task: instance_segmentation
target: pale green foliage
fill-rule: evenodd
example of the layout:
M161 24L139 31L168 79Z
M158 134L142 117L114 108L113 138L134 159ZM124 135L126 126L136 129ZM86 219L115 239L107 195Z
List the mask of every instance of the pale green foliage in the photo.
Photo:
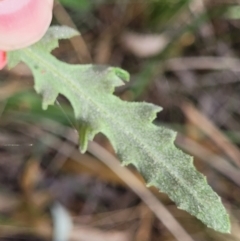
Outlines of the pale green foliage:
M129 80L129 74L118 68L89 65L71 65L61 62L49 53L54 48L57 46L57 39L72 37L76 32L65 27L55 27L50 29L44 38L38 43L28 48L13 52L8 55L10 67L14 66L20 61L25 62L31 69L34 75L35 81L35 90L43 96L43 108L46 109L48 105L53 104L59 94L64 95L70 102L73 107L76 118L80 121L81 125L80 131L80 144L82 152L86 151L88 140L92 140L96 134L100 132L106 135L111 142L116 152L124 165L131 164L135 165L146 181L148 186L154 185L164 192L168 194L171 199L175 201L179 208L185 210L195 216L203 222L209 227L221 232L229 232L230 228L229 218L222 204L220 199L217 195L206 182L206 178L194 169L192 158L175 147L174 142L176 133L163 127L159 127L151 123L156 118L156 113L162 109L150 103L131 103L123 101L113 95L114 88L123 84L122 80Z
M227 6L226 14L225 12L225 17L229 19L233 19L235 20L240 18L240 6L238 5L232 5L228 7Z

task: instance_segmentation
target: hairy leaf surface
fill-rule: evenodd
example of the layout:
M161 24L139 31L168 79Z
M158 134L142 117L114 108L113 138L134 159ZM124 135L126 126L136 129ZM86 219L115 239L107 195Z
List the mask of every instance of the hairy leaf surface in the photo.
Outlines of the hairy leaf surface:
M70 102L74 110L76 118L80 120L81 126L79 131L80 135L80 147L82 152L86 151L88 141L93 139L96 134L100 132L106 135L111 142L116 152L124 165L133 164L143 176L149 186L153 185L169 195L172 200L175 201L179 208L185 210L195 216L203 222L209 227L221 232L229 232L230 228L229 219L220 199L207 183L205 177L194 169L192 158L175 147L174 142L176 133L168 129L154 125L152 122L161 108L149 103L126 102L113 95L114 88L123 84L123 80L127 81L129 77L128 73L119 68L90 65L69 65L58 60L49 53L58 46L58 39L65 38L70 38L78 33L66 27L52 27L40 42L27 48L17 51L8 54L10 67L14 66L21 61L25 62L31 69L33 73L35 81L35 90L43 96L43 107L44 109L53 104L59 94L64 95Z

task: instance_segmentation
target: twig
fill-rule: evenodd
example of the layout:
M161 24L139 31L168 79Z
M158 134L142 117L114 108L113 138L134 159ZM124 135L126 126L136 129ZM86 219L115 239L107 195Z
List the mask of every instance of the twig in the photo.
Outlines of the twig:
M192 57L174 58L167 60L164 65L166 70L177 71L185 71L190 69L203 70L211 69L212 70L219 70L228 69L233 71L234 72L239 72L240 70L239 71L240 62L238 58L228 57L218 57L206 56L204 57Z

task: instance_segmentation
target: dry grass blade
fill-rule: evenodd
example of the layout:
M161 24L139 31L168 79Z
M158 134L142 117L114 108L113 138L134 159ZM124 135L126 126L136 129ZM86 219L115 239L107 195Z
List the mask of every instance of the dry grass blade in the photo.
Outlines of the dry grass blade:
M124 222L127 222L135 220L139 218L139 213L141 213L142 207L141 203L140 205L132 207L119 210L104 212L88 215L83 215L75 217L74 218L74 222L79 224L86 223L90 224L93 227L100 227L108 225L112 225L114 221L114 225L120 224ZM86 220L90 220L87 223Z
M239 67L240 63L239 59L231 57L218 57L207 56L203 57L192 57L174 58L170 59L165 62L165 66L166 70L177 71L183 71L195 69L196 70L204 70L208 69L215 70L221 70L226 69L230 70L234 72L239 72Z
M72 231L70 236L70 240L73 241L131 241L131 237L130 236L127 232L115 231L110 232L102 231L98 229L94 228L91 228L87 226L75 226Z
M141 219L140 223L141 222L134 239L136 241L151 241L152 226L154 218L154 216L152 212L146 205L142 204L140 208L140 213Z
M240 152L238 148L224 135L223 134L210 120L194 107L191 104L185 103L182 106L183 111L190 122L194 124L196 126L220 147L231 159L239 168L240 166Z
M80 225L74 225L73 229L70 234L69 241L131 241L131 236L129 233L125 232L118 231L106 232L96 228L92 228ZM0 225L0 238L2 237L17 235L22 234L20 233L39 235L39 237L50 240L52 235L51 234L52 232L50 223L49 221L49 225L41 229L34 227L27 228L10 225Z

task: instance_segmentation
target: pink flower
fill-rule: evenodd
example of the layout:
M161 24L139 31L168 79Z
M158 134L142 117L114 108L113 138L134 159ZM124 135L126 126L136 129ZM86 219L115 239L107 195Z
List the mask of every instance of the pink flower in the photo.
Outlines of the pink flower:
M26 47L38 41L44 35L50 24L52 18L52 14L53 0L0 0L0 59L0 70L6 60L5 56L1 51L7 51L14 50Z
M6 52L2 51L0 51L0 71L3 67L4 69L5 64L6 66L7 61L6 56Z

